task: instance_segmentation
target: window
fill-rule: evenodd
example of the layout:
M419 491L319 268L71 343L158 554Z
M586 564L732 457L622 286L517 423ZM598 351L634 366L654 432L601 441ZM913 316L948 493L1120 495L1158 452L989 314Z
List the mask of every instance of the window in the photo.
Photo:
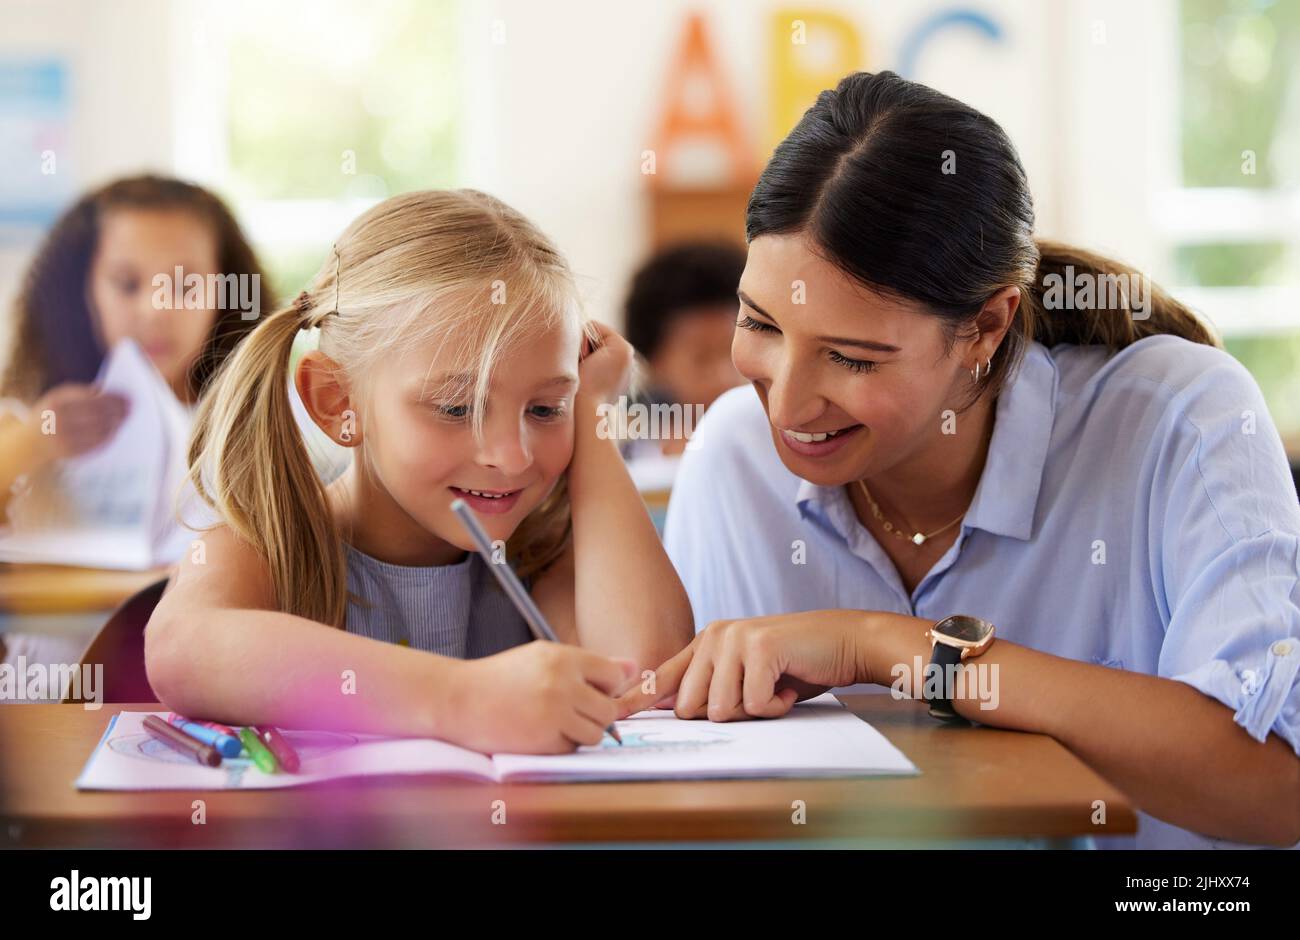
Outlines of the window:
M211 186L228 199L252 238L280 297L289 297L301 290L328 256L333 237L365 208L399 191L457 185L460 84L457 56L458 3L454 0L387 0L351 6L289 0L231 0L219 5L188 3L177 13L178 47L193 54L177 56L178 100L186 110L174 116L177 172Z
M1300 4L1259 0L1179 0L1181 81L1178 160L1182 184L1157 201L1157 221L1172 247L1178 296L1209 315L1223 332L1227 348L1249 368L1260 383L1279 428L1300 455L1300 73L1293 66L1300 58Z

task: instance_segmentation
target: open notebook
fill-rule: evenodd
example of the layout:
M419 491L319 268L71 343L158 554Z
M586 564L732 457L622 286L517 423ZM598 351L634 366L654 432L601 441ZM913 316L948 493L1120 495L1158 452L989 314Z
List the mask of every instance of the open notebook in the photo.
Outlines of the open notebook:
M600 744L562 755L482 754L436 740L392 738L318 731L283 732L302 760L300 773L266 775L245 759L229 759L217 768L204 767L151 737L143 728L144 712L122 712L114 717L75 785L83 790L190 790L279 788L349 777L412 774L435 774L498 781L595 781L726 778L827 777L917 773L916 767L881 734L847 710L829 693L796 705L788 715L778 720L719 723L679 720L669 711L646 711L617 723L623 746L608 738Z

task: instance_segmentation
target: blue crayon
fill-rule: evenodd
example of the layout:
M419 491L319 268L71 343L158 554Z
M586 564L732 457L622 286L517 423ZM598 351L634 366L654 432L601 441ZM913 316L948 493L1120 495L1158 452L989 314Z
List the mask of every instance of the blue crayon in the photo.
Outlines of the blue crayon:
M224 733L189 720L173 713L168 716L168 722L187 734L215 748L225 758L238 757L242 748L241 742L236 738Z

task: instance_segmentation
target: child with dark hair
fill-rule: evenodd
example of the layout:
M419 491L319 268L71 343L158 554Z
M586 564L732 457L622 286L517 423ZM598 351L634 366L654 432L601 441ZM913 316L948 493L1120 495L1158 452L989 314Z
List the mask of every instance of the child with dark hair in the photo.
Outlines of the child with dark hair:
M108 356L121 341L133 341L189 417L209 379L244 336L257 325L259 308L278 306L250 244L224 202L204 188L172 178L144 175L116 180L81 197L54 223L25 273L7 325L6 356L0 367L0 522L13 519L19 507L15 491L25 489L37 502L58 488L57 477L64 462L99 449L114 438L127 415L127 400L94 384ZM0 660L25 653L30 661L55 655L50 643L8 632L0 637Z
M744 249L728 243L701 242L673 245L653 255L634 275L625 305L625 331L628 339L647 364L645 404L678 405L701 412L723 393L743 381L731 362L731 345L737 310L736 289L747 258ZM682 434L651 441L629 441L625 450L630 462L661 463L654 458L680 454L688 442Z
M0 418L0 511L7 504L14 481L54 461L87 452L110 439L124 416L124 401L92 385L109 351L122 339L134 340L182 404L192 408L209 378L242 337L256 324L256 314L229 302L217 309L176 309L155 303L157 275L173 278L178 268L187 275L235 277L234 283L256 284L261 306L276 307L254 253L231 212L217 196L196 185L166 177L148 175L119 179L83 196L56 221L30 264L13 307L6 360L0 372L0 396L12 406ZM40 434L41 415L50 410L57 416L58 434Z
M742 382L731 361L730 350L737 308L736 290L747 256L742 248L726 243L682 243L660 251L643 264L634 276L625 306L625 331L629 340L650 367L649 385L659 399L708 406L718 395Z

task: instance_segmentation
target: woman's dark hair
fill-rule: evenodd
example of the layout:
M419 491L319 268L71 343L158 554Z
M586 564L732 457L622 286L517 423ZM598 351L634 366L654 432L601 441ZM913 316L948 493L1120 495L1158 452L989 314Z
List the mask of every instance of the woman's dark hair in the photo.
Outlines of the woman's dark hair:
M211 226L217 239L218 273L257 276L261 304L267 310L278 306L252 249L231 212L218 197L201 187L172 178L146 175L117 180L83 196L58 219L45 238L28 269L13 308L8 360L0 374L0 395L31 402L55 386L66 382L87 383L95 379L105 356L88 302L88 278L104 213L118 209L189 210ZM196 399L223 360L258 321L245 319L238 306L230 304L218 313L213 328L188 377L190 392Z
M1010 140L995 121L955 99L887 72L850 74L832 91L824 91L776 150L751 195L746 216L746 240L769 234L806 234L828 260L857 281L878 291L922 303L943 322L950 352L955 339L995 292L1010 285L1021 287L1021 303L979 392L998 392L1033 339L1046 344L1104 345L1113 351L1153 334L1171 334L1216 347L1220 342L1191 311L1152 284L1140 319L1122 292L1118 303L1078 309L1050 309L1043 296L1056 277L1090 275L1104 285L1106 276L1140 277L1137 271L1095 254L1034 237L1034 210L1025 171Z
M730 303L734 308L738 284L746 263L746 253L741 246L725 242L698 242L673 245L658 252L642 265L634 275L624 309L624 331L630 344L647 360L656 352L669 325L678 317L694 308Z

